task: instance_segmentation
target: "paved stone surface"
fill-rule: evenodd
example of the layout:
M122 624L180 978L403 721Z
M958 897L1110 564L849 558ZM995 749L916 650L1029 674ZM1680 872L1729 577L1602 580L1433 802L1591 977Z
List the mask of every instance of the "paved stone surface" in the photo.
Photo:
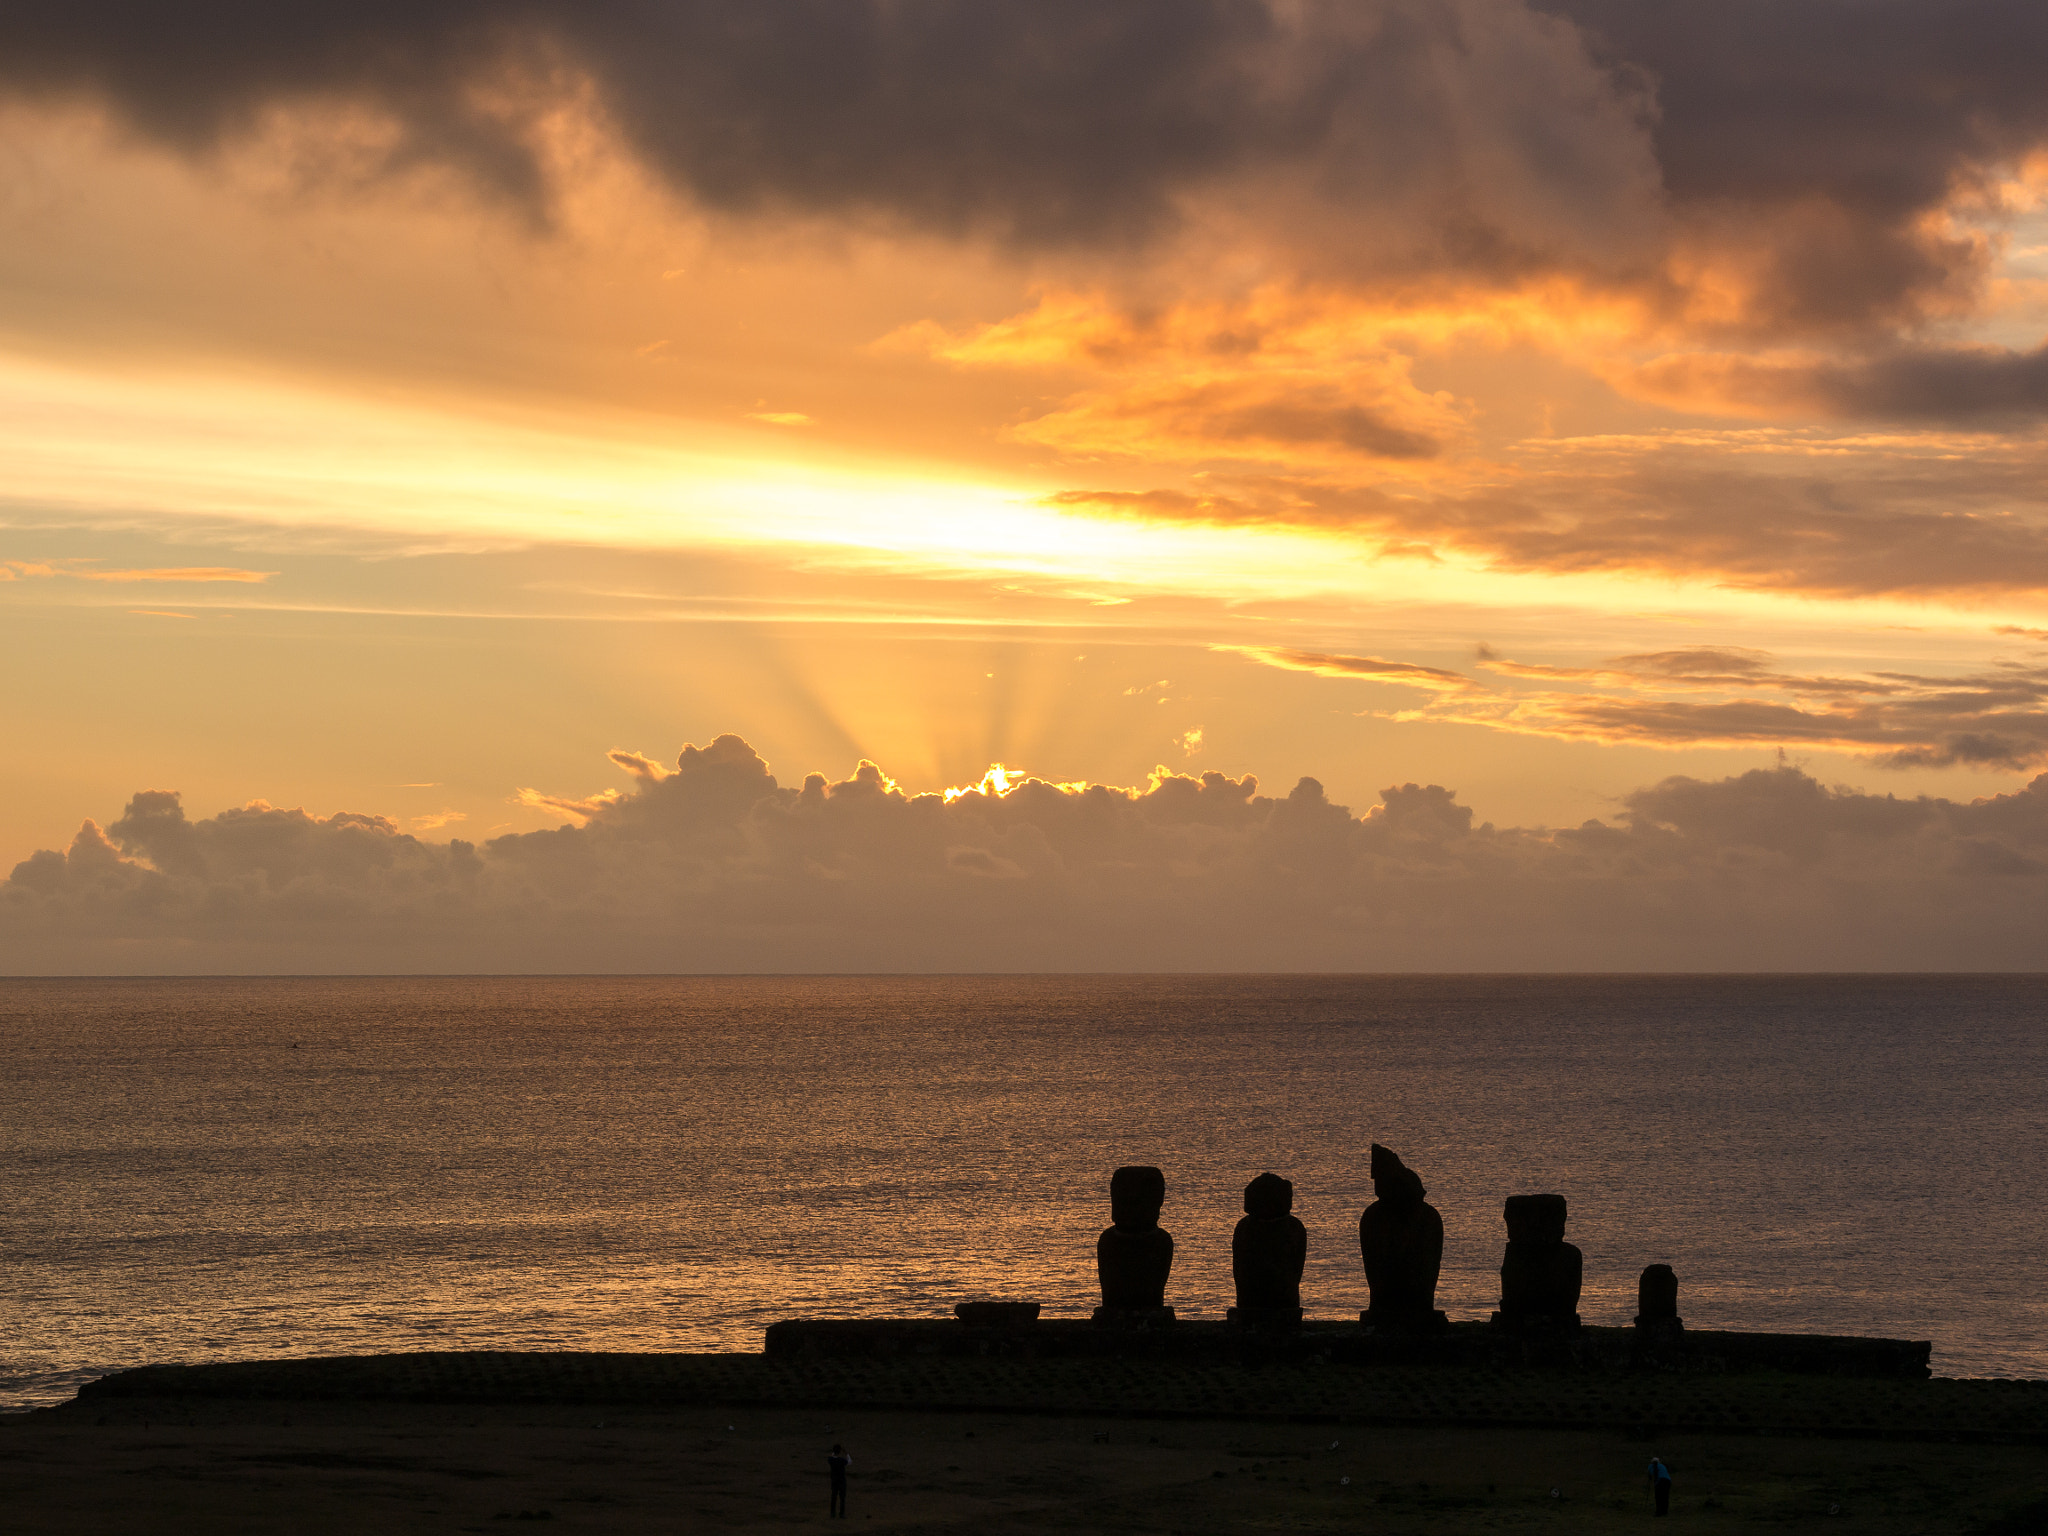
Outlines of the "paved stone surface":
M1767 1374L1662 1376L1293 1363L1264 1367L1137 1360L1014 1360L997 1358L777 1359L746 1355L448 1352L140 1368L91 1383L80 1396L91 1401L129 1397L510 1403L606 1403L871 1408L1383 1424L1507 1426L1825 1435L2048 1445L2048 1381L1894 1381Z

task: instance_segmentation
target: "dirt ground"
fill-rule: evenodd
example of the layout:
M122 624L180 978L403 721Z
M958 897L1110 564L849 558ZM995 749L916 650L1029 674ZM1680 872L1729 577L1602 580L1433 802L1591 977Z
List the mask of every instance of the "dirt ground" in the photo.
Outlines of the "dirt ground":
M1655 1451L1677 1474L1670 1528L1719 1533L1776 1523L1865 1534L2048 1530L2048 1456L2036 1447L1687 1434L1648 1444L1625 1434L1543 1429L1405 1428L833 1410L632 1409L131 1399L0 1418L0 1521L11 1533L323 1533L500 1532L544 1522L549 1530L605 1532L785 1531L827 1526L825 1451L839 1440L855 1455L847 1528L862 1532L1077 1533L1374 1532L1374 1536L1487 1531L1599 1532L1639 1528L1652 1517L1644 1466Z

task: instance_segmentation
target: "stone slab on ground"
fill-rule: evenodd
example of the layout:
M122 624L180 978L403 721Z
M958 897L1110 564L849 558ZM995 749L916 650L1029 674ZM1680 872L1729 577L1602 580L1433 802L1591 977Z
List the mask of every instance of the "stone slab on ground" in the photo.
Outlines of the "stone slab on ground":
M113 1374L81 1389L81 1403L127 1398L484 1403L594 1403L867 1409L1349 1424L1582 1428L1648 1433L1755 1433L2048 1445L2048 1382L1938 1379L1915 1381L1754 1373L1723 1375L1603 1375L1578 1372L1296 1363L1265 1365L1105 1359L1020 1360L996 1357L794 1358L723 1354L480 1351L419 1353L145 1367Z
M1494 1327L1485 1322L1462 1322L1421 1330L1379 1331L1355 1322L1289 1318L1287 1327L1252 1331L1217 1321L1184 1320L1134 1330L1067 1318L1000 1327L976 1327L945 1319L788 1319L767 1327L764 1352L771 1357L940 1355L1046 1359L1139 1359L1196 1363L1236 1361L1252 1350L1264 1362L1319 1360L1357 1366L1420 1365L1500 1369L1535 1368L1611 1373L1653 1369L1716 1374L1745 1371L1923 1379L1930 1375L1931 1342L1882 1338L1721 1330L1586 1326L1567 1329Z

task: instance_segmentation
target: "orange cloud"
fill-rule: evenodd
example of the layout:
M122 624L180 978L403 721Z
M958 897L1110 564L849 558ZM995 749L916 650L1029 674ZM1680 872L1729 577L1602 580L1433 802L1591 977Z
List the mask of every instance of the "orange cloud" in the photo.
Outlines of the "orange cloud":
M1329 292L1300 293L1270 286L1243 302L1191 301L1144 313L1101 294L1046 292L1030 311L959 336L918 325L884 340L892 348L916 348L961 366L1045 369L1095 375L1097 383L1068 394L1056 407L1009 428L1010 437L1076 455L1109 455L1168 462L1224 460L1345 465L1433 459L1467 434L1466 408L1447 393L1423 391L1411 381L1412 358L1385 340L1388 313Z
M1277 498L1255 501L1224 495L1160 489L1138 492L1103 490L1074 490L1057 492L1040 499L1049 506L1110 515L1226 526L1256 524L1316 526L1320 520L1299 498Z
M666 776L667 771L662 764L638 752L622 749L614 749L607 753L608 760L642 780L657 781Z
M1652 575L1750 590L1842 598L1891 594L1922 600L2048 591L2048 437L1921 431L1848 432L1762 427L1737 430L1696 429L1523 439L1497 461L1450 467L1434 478L1375 484L1333 474L1224 471L1144 490L1079 487L1045 497L1049 504L1093 515L1227 526L1270 526L1349 535L1385 555L1452 556L1500 573Z
M1356 373L1339 381L1303 372L1205 380L1158 379L1075 397L1060 409L1010 429L1013 437L1077 456L1111 454L1137 459L1302 461L1425 460L1437 456L1456 425L1442 406L1405 387L1405 368L1391 364L1384 378L1369 380Z

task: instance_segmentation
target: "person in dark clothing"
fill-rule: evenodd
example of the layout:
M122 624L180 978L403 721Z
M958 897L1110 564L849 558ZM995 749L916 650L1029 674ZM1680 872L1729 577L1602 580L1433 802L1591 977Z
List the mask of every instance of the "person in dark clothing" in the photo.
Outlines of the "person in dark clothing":
M1672 1474L1660 1458L1653 1457L1649 1463L1648 1474L1654 1497L1654 1512L1656 1516L1666 1516L1669 1512L1669 1504L1672 1486Z
M835 1443L827 1457L830 1485L829 1517L846 1518L847 1478L852 1458L842 1445Z

